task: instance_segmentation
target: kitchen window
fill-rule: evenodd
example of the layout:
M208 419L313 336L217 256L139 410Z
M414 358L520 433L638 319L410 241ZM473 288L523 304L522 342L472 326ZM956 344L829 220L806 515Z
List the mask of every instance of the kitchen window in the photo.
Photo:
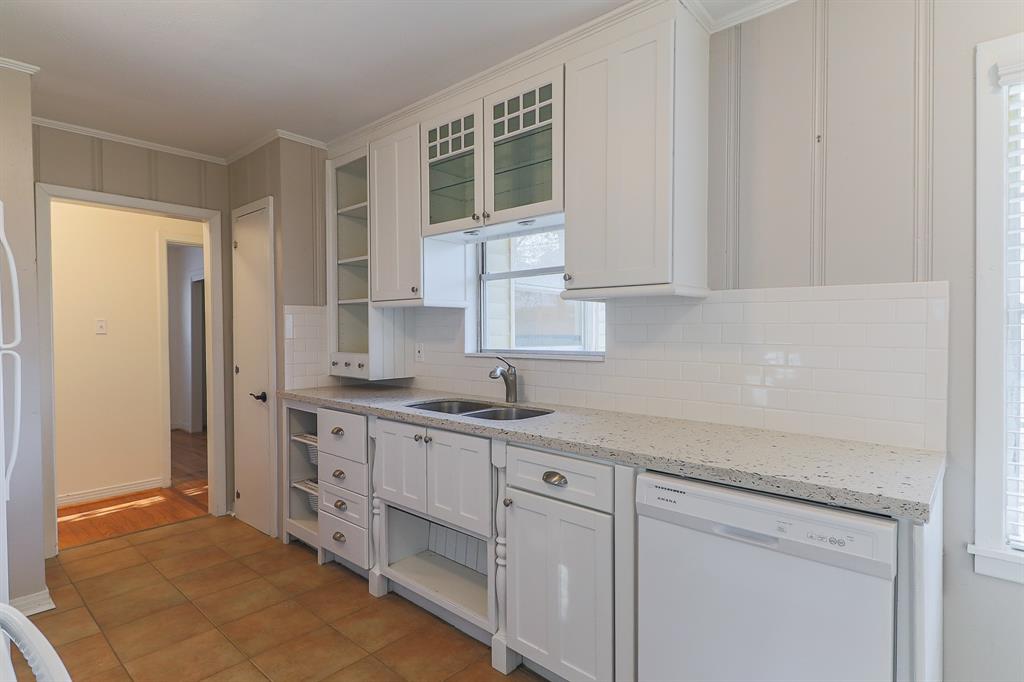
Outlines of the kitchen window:
M975 555L976 572L1024 583L1024 185L1024 125L1024 33L979 45L977 50L976 149L977 206L976 363L975 541L968 550Z
M481 246L479 352L486 353L582 356L601 356L605 349L605 304L596 302L564 301L559 295L564 289L564 229L558 229L524 233L486 241Z

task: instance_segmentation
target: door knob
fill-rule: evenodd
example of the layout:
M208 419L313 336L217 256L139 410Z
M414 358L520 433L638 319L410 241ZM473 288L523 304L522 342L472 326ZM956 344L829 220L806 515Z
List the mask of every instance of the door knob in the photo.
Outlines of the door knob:
M249 395L254 399L261 402L266 403L268 399L267 394L264 390L263 392L257 394L250 392Z

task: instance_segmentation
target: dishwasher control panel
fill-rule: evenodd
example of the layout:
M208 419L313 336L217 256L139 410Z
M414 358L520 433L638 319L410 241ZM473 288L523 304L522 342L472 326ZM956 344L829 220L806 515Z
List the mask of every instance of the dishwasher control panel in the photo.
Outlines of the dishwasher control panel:
M886 562L895 560L895 521L853 512L836 510L811 503L803 503L721 486L643 473L637 480L637 500L638 512L740 541L771 547L784 542L800 544L871 560Z

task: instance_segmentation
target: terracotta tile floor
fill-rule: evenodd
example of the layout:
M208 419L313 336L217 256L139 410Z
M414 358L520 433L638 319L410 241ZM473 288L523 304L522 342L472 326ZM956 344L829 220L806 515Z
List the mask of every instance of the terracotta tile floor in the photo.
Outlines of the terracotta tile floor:
M366 580L335 563L317 567L313 551L299 544L285 545L232 518L206 516L66 550L47 563L47 581L57 609L31 617L57 649L75 682L130 680L141 682L209 680L322 680L359 682L422 681L480 682L505 679L522 682L541 679L521 668L506 678L490 668L488 648L395 594L376 599L368 595ZM22 657L14 656L19 680L33 679Z
M206 433L191 434L175 429L171 434L172 488L159 488L77 505L61 507L58 511L58 541L61 550L204 515L208 508Z

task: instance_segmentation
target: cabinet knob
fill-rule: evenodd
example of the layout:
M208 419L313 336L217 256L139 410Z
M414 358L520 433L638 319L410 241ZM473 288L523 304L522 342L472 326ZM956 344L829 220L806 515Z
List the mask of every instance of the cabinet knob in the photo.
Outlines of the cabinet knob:
M337 479L343 479L347 476L346 475L344 471L340 469L335 469L332 474L333 477Z
M419 442L423 440L423 436L420 434L415 434L414 436L414 440L415 442Z
M364 368L365 364L361 362L357 364L357 367L360 369Z
M482 216L485 221L489 219L492 216L485 210L482 215Z
M429 443L432 442L432 437L428 435L424 437L424 441L425 443Z
M351 362L347 361L343 363L345 367L349 367L351 366Z
M563 280L567 282L572 280L573 279L572 275L568 273L564 273L563 276Z
M339 363L336 361L331 361L331 365L333 366L337 366Z
M508 497L507 497L503 499L503 505L506 507L511 507L513 503L513 502L512 498Z
M335 531L332 536L333 540L337 542L342 543L346 541L345 535L339 531Z
M472 216L471 216L474 221L479 222L480 220L480 215L477 213L473 213Z
M336 426L331 429L330 433L333 435L338 436L343 436L345 432L343 428L339 426Z
M411 292L413 293L417 293L419 289L418 288L417 286L412 286L411 288Z
M347 503L339 499L334 502L333 505L335 508L341 511L345 511L347 508Z
M558 472L549 470L544 472L541 479L546 483L558 487L566 487L568 484L568 479L562 474Z

